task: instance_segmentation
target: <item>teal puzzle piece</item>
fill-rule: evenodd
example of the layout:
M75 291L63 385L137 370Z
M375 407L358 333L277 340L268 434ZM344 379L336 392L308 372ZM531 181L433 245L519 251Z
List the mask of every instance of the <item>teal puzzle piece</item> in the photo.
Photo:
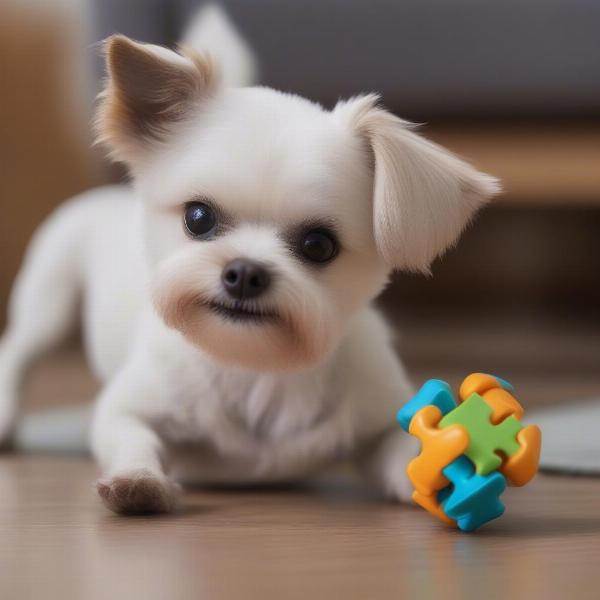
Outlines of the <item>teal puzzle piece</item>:
M456 408L457 405L455 401L450 387L446 382L440 380L430 379L420 389L415 396L400 409L397 414L397 419L403 429L407 432L409 431L410 423L415 414L425 406L432 405L440 409L442 415L446 415Z
M484 476L476 474L472 463L466 457L462 456L448 465L443 471L444 475L450 480L452 485L445 488L438 493L438 499L445 514L456 521L459 528L464 531L472 531L503 514L505 509L500 497L506 488L506 480L503 475L497 472Z

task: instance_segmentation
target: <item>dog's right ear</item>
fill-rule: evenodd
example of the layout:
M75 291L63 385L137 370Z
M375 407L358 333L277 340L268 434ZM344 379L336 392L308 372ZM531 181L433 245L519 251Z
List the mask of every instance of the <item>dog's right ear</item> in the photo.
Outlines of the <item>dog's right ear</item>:
M176 125L188 116L202 101L215 92L219 78L214 64L209 56L185 50L180 54L159 46L138 43L124 36L116 35L107 39L104 45L108 74L107 84L101 95L96 121L99 142L107 145L111 152L112 157L134 167L156 144L166 140Z

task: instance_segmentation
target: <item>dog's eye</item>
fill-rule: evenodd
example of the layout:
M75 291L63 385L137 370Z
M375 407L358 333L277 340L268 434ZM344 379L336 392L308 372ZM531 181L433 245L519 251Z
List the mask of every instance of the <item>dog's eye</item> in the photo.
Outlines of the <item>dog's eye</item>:
M214 209L207 204L200 202L190 202L185 206L184 221L185 227L189 235L194 238L202 238L208 236L214 229L217 223L217 219Z
M307 232L302 239L301 244L301 251L304 257L313 262L318 263L324 263L334 259L338 251L338 244L333 234L326 230L320 229Z

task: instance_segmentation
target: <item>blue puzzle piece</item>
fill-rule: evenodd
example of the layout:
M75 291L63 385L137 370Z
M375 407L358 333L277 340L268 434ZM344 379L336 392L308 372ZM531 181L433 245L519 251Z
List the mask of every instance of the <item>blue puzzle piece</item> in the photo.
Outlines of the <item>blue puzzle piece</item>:
M441 380L431 379L424 384L413 398L404 405L397 413L397 419L404 430L408 433L411 420L415 414L424 407L430 405L436 406L445 415L453 410L457 405L452 394L451 389L447 383Z
M505 507L499 498L506 488L506 480L500 472L494 472L484 476L475 474L474 465L463 455L443 469L443 474L451 481L452 485L440 491L438 495L438 499L446 515L455 520L459 528L464 531L472 531L503 514Z
M450 485L438 492L437 496L437 500L440 505L444 505L443 504L450 496L452 492L452 485Z

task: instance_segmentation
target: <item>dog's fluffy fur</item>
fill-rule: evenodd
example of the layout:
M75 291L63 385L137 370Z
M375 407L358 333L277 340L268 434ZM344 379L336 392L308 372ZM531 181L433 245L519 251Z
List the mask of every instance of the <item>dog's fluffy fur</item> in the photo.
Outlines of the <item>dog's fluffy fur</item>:
M19 391L27 364L61 338L73 320L80 295L90 362L104 383L93 422L92 447L104 473L97 490L108 507L119 513L170 511L175 505L179 482L200 481L250 482L300 478L341 458L355 458L392 497L406 498L405 466L414 449L394 423L395 410L411 395L408 380L392 349L388 329L371 305L395 268L427 272L433 259L453 244L470 218L498 189L497 182L415 133L410 125L380 107L375 94L340 102L331 112L298 96L259 87L238 88L220 76L217 62L189 47L179 53L117 36L105 43L109 78L99 109L98 128L102 140L130 169L134 186L97 189L68 202L40 229L33 242L13 293L9 326L0 347L0 437L8 439L16 417ZM228 304L220 277L225 263L240 257L267 264L274 282L266 294L247 302L249 309L272 315L269 319L239 322L211 309L212 303ZM340 243L339 255L324 267L307 264L290 248L290 232L310 223L326 223L335 229ZM226 226L209 241L190 240L182 224L184 206L197 198L212 203ZM241 80L254 68L248 55L238 70ZM213 10L209 19L226 29Z

